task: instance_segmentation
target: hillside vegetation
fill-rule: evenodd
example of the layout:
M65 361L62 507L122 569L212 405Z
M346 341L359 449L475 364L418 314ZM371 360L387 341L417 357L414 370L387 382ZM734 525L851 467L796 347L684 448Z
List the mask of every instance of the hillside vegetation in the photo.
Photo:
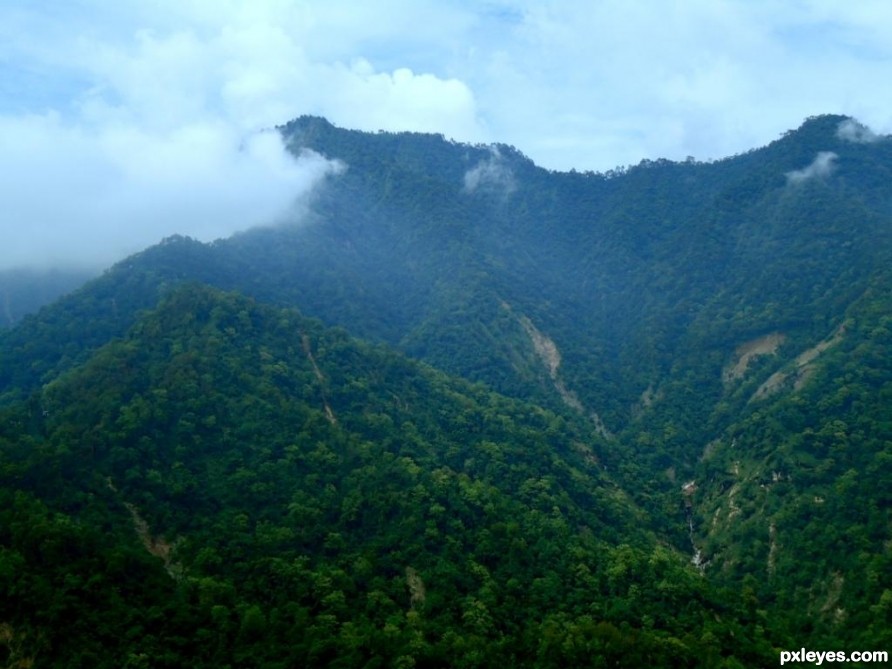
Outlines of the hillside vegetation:
M2 455L2 618L10 631L9 659L30 657L71 666L414 666L477 666L504 663L559 667L600 655L606 667L615 660L681 667L699 657L764 657L768 644L755 629L744 629L745 608L733 596L710 591L708 584L646 530L643 513L602 473L600 441L591 431L547 411L506 399L308 321L294 312L261 307L247 298L186 286L139 320L125 338L102 347L87 363L51 382L25 406L6 413ZM706 638L690 635L693 629L713 630Z
M293 222L250 231L210 244L176 236L121 262L101 276L0 334L0 515L0 649L9 665L34 660L47 666L624 666L766 666L783 647L886 649L892 640L892 566L890 529L892 248L892 140L852 132L854 120L820 115L763 148L712 163L654 161L604 174L548 172L508 145L468 146L431 134L350 132L309 116L280 128L292 151L314 151L343 162Z

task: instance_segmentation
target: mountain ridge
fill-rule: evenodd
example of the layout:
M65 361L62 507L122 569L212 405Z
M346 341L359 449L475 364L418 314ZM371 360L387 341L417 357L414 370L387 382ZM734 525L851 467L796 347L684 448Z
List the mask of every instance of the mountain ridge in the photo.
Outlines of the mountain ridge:
M446 452L457 484L473 509L460 532L477 532L461 549L471 553L484 531L505 539L503 524L538 495L564 495L555 507L593 524L585 500L612 518L597 525L613 562L591 558L596 544L573 545L588 556L593 610L569 609L549 618L550 629L604 643L616 632L625 649L634 635L669 667L668 643L688 660L702 651L709 667L766 663L771 644L888 644L892 611L888 484L890 371L888 363L892 241L892 141L869 134L844 116L817 116L765 147L710 163L651 161L606 174L543 171L511 146L465 146L432 134L352 132L306 116L279 129L292 151L312 150L347 166L320 186L301 221L252 230L209 244L176 236L120 262L94 281L0 334L0 405L26 433L5 432L4 453L35 451L28 477L9 464L5 490L30 489L29 514L45 517L35 504L50 504L57 494L32 472L52 471L71 446L118 449L104 467L133 466L116 470L112 481L155 534L188 522L189 490L220 497L202 503L197 525L223 508L237 522L228 487L259 503L275 478L261 446L235 479L232 413L256 420L255 442L286 432L281 416L260 398L279 397L316 437L292 452L308 469L333 474L358 437L380 448L416 447L422 465L380 454L355 482L369 496L371 481L394 495L432 494ZM457 575L437 580L475 600L457 617L438 619L453 630L474 619L490 631L512 617L503 609L511 571L501 560L519 549L509 541L493 554L503 577L485 594L467 588L485 573L450 553ZM426 566L414 559L389 570L409 594L409 613L437 594ZM348 534L357 545L389 522L386 512L378 520L312 546L313 560L342 560ZM516 619L495 637L477 636L489 661L534 649L519 643ZM283 551L295 537L271 517L251 530ZM494 477L509 463L553 473L499 487ZM192 401L194 415L160 424L156 436L127 432ZM239 615L251 631L274 610L242 594ZM554 550L578 540L565 530L539 543L544 564L564 564ZM191 393L170 385L165 361L172 357L189 368ZM225 523L205 535L220 551L242 550ZM460 647L425 632L427 661ZM91 517L132 530L133 517L120 500L114 522L91 506ZM178 445L177 460L161 460L141 439ZM691 598L690 616L665 621L664 594L678 608ZM173 544L174 559L201 571L199 553ZM328 615L356 624L313 599L308 626ZM691 635L712 610L721 622L698 640ZM89 495L57 475L49 480L74 499ZM480 439L500 425L519 430L510 438ZM550 604L581 607L571 588ZM164 517L146 500L160 493L169 501ZM541 658L583 658L540 645ZM216 573L228 584L251 582L248 574ZM491 495L496 513L480 512L479 495ZM199 466L187 446L200 443L207 463ZM514 439L530 445L507 456L503 445ZM403 651L416 638L399 622ZM88 494L112 495L101 477ZM327 519L336 525L334 479ZM404 391L409 380L438 392ZM857 555L816 548L857 546ZM57 388L66 388L66 401L50 401ZM395 480L380 479L385 462ZM214 444L229 454L218 461ZM675 577L685 593L667 585Z

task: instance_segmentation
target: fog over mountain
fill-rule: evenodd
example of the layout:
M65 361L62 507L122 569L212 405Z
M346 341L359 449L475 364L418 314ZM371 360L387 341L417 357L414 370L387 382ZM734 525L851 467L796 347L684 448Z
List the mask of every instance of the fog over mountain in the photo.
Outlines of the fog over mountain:
M244 136L225 124L196 125L167 132L147 132L134 127L73 133L55 120L37 119L28 127L15 128L15 143L8 142L2 158L4 176L2 193L6 208L3 254L0 258L0 268L101 268L164 237L184 231L207 242L250 227L297 215L302 202L325 175L337 171L338 167L313 154L292 155L286 152L277 133L267 132Z
M8 211L0 223L0 268L67 265L99 269L174 232L208 240L276 220L326 169L313 161L288 159L270 129L300 113L318 114L343 127L365 130L434 132L462 142L511 143L547 169L607 171L646 160L716 160L768 143L812 113L833 112L855 117L879 134L890 131L891 93L882 85L892 57L892 17L885 2L830 3L814 0L770 7L740 0L717 3L696 0L677 6L654 0L592 3L573 1L548 5L512 0L483 3L389 0L370 6L336 6L311 0L208 3L202 0L106 3L96 0L44 3L10 0L0 7L0 190Z

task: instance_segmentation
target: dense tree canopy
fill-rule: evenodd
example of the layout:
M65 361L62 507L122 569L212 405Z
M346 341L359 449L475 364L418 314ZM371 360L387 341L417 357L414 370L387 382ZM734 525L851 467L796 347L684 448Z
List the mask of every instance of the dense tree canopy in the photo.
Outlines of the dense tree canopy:
M836 135L842 117L815 117L767 147L714 163L647 162L607 174L554 173L540 169L511 146L464 146L435 135L350 132L308 116L280 129L294 151L312 149L344 163L292 224L254 230L210 244L175 236L126 260L0 336L0 663L54 666L766 666L786 647L888 649L892 619L890 370L892 140L854 143ZM822 151L835 155L822 173L806 169Z

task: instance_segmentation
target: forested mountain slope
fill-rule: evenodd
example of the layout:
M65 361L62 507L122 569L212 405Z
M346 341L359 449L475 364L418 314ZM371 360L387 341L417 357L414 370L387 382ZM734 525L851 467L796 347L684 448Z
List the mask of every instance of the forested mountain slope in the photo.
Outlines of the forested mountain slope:
M0 614L8 663L101 667L144 666L564 666L592 660L678 667L706 657L712 666L744 666L770 656L770 646L735 595L718 591L647 531L643 513L603 473L601 444L592 431L541 409L503 398L383 350L370 348L291 312L266 308L242 297L195 286L179 289L140 319L124 338L103 347L84 364L53 381L24 405L4 412L0 437Z
M704 449L689 497L694 538L713 581L746 583L765 605L785 614L790 634L885 648L892 644L892 384L892 300L888 279L878 280L846 311L846 320L819 345L804 350L761 383L745 382L731 392L748 396L746 406L735 415L731 425Z
M151 307L161 283L193 278L280 304L296 304L306 313L346 327L358 336L390 343L443 369L484 382L505 393L572 405L587 415L596 414L610 432L621 431L647 407L661 415L658 404L695 388L713 405L721 396L720 370L738 345L771 331L783 330L788 338L815 344L837 325L844 309L863 289L874 268L888 262L890 248L888 174L892 151L889 141L855 142L837 135L843 117L818 117L766 148L712 164L653 162L608 175L546 172L509 147L470 147L430 135L353 132L337 129L321 119L303 118L281 129L295 151L311 149L343 161L347 168L328 182L296 225L255 230L209 246L174 241L124 262L67 307L76 312L86 299L92 319L117 320L116 334L132 320L133 307ZM695 432L706 416L672 408L676 430ZM35 338L26 328L10 336L13 348ZM24 371L3 360L0 380ZM837 156L816 169L811 163L830 150Z
M446 369L484 380L507 392L530 392L533 377L551 387L529 354L534 348L520 321L525 316L562 353L557 375L588 411L598 413L612 432L626 427L647 388L655 399L671 395L682 364L698 389L717 397L721 388L713 382L736 345L776 329L814 343L834 327L846 305L860 293L872 272L889 261L890 243L888 173L892 150L889 142L857 143L838 137L841 117L818 117L767 148L714 164L646 163L614 175L552 173L539 169L509 147L473 148L404 135L360 136L335 129L319 119L304 119L284 128L295 146L306 146L343 160L351 168L316 203L326 221L304 235L323 239L336 277L356 267L356 282L319 280L312 312L387 340ZM836 153L825 172L798 173L828 150ZM370 305L387 316L386 327L356 311ZM298 264L313 272L314 259L301 256Z
M168 569L140 554L139 562L188 613L184 629L206 628L214 614L231 627L266 620L276 648L285 599L269 601L258 593L274 582L264 566L256 578L234 563L263 563L265 551L301 562L301 578L335 567L347 609L325 610L325 588L300 595L303 658L351 662L407 655L433 665L469 656L468 666L525 659L533 663L581 662L636 644L658 666L700 656L707 665L763 665L774 647L888 647L892 596L889 486L892 277L892 139L872 135L848 118L820 115L766 147L713 163L655 161L605 174L557 173L540 169L511 146L465 146L434 135L353 132L307 116L280 128L293 152L314 150L343 163L292 222L255 230L210 244L174 237L121 262L97 279L0 335L0 405L6 406L4 493L24 510L8 521L23 529L33 516L63 536L92 536L83 553L101 561L133 538L133 522L171 540ZM373 581L350 570L364 554L397 555L374 588L394 602L432 574L459 603L430 605L422 621L402 609L400 622L357 612ZM203 598L173 562L200 578L223 579L228 599ZM275 516L297 490L322 499L309 516ZM36 562L21 534L6 532L12 568ZM246 657L239 640L217 638L201 657ZM58 554L32 573L37 584L57 567ZM359 507L347 513L348 489L360 489ZM257 304L297 308L315 321ZM477 639L465 649L443 630ZM490 625L471 629L483 603ZM293 534L309 517L318 534ZM440 369L435 372L394 354L394 350ZM199 557L198 544L216 551L208 563ZM153 633L159 641L175 631L161 625ZM372 349L324 323L376 344ZM223 296L194 282L238 293ZM342 655L350 644L367 655Z

